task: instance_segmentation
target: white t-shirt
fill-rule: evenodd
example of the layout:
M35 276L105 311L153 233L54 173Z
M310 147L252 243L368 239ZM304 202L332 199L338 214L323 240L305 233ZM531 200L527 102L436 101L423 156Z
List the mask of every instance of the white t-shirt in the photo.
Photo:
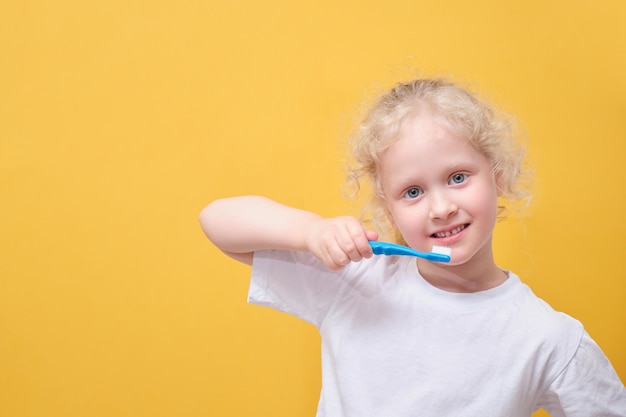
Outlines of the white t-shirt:
M486 291L471 293L451 293L432 286L420 276L415 258L378 256L349 265L339 272L332 272L307 252L261 251L255 254L249 296L249 302L271 307L304 319L319 328L322 339L322 390L317 413L317 417L527 417L542 406L554 417L626 416L626 390L606 357L584 330L579 322L564 314L556 312L537 296L512 273L502 285Z

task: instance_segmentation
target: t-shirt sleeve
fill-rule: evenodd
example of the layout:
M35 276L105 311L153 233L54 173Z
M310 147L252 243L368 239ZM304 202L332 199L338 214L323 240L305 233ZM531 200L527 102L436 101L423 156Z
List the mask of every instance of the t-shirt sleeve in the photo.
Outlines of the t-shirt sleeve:
M295 316L319 327L335 300L345 292L345 283L342 278L344 271L336 272L329 269L320 261L307 252L272 250L256 252L254 256L251 280L248 295L248 302L255 304L270 307Z
M626 417L626 389L608 359L589 335L585 331L579 346L570 362L549 387L542 398L541 406L549 412L552 417L587 417L592 416L615 417Z

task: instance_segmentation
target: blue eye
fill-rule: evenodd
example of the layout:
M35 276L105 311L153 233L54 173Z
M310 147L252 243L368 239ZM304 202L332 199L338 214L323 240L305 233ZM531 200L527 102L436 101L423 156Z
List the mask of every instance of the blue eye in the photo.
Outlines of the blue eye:
M459 184L464 182L467 178L467 174L461 173L456 173L450 177L449 184Z
M415 187L408 189L405 193L405 197L410 199L414 199L420 196L423 192L421 189Z

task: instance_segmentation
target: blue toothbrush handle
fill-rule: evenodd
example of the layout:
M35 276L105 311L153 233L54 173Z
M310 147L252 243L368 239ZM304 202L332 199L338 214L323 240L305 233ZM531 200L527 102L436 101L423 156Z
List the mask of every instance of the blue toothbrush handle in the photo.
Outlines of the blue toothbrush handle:
M369 243L373 250L374 254L381 255L408 255L417 256L418 252L410 248L396 244L391 243L387 242L375 241L370 241Z
M405 246L400 245L387 242L373 241L368 242L372 248L374 254L379 255L385 255L390 256L390 255L413 256L420 257L435 262L450 262L450 257L449 255L432 252L424 253L426 252L420 252Z

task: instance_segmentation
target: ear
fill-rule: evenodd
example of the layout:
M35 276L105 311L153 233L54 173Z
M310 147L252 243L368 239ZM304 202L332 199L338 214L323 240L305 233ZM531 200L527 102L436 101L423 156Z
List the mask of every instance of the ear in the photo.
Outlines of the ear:
M504 193L503 190L502 181L503 183L502 173L500 169L494 168L493 173L493 177L494 185L496 188L497 196L501 198Z
M393 228L397 230L397 226L394 218L391 212L386 204L385 203L384 211L387 219Z

